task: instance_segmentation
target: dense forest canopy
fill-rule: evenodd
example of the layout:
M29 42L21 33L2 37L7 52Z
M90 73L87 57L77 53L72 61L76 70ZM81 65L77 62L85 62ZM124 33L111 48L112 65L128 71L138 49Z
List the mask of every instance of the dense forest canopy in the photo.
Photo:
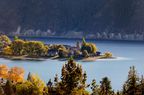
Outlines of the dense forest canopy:
M143 33L144 27L144 7L144 1L142 0L12 0L14 1L8 0L0 0L0 31L7 32L11 32L16 31L17 27L20 26L24 29L38 29L45 30L50 29L57 32L55 33L63 35L65 32L72 31L84 31L86 34L90 32L92 33L99 32L115 32L134 33L136 32Z

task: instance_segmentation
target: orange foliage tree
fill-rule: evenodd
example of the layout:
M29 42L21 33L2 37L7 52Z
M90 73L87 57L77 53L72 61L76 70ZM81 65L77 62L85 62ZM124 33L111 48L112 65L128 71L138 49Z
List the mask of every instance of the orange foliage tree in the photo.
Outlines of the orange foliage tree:
M0 78L6 78L8 73L8 69L7 65L1 64L0 67Z
M7 78L12 81L15 82L22 82L24 79L24 69L19 67L13 67L9 70L8 75L8 77Z

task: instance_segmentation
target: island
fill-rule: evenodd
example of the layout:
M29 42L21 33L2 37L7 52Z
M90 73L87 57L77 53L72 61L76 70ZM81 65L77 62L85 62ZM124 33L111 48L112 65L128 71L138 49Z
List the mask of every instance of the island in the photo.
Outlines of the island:
M20 37L15 36L13 40L11 40L8 36L4 35L0 35L0 57L2 58L6 58L14 60L43 60L48 58L62 60L66 60L71 57L72 57L76 60L87 61L95 61L98 59L102 59L115 58L111 55L113 54L110 52L101 53L96 46L96 44L87 42L86 41L84 37L83 38L81 42L76 42L76 45L74 46L59 44L46 44L40 41L29 40L25 40L18 38Z

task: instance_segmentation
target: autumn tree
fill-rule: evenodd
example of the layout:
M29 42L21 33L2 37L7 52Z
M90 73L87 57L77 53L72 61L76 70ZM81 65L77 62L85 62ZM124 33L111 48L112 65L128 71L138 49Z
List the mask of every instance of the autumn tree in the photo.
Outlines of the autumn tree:
M24 81L26 82L16 84L16 91L18 95L32 95L33 93L34 87L33 89L33 84L29 81Z
M12 81L17 83L18 82L22 82L24 79L24 69L19 67L13 67L9 70L8 75L8 79Z
M25 41L24 41L20 39L16 40L14 40L11 45L11 50L12 48L13 55L20 56L18 55L23 55L24 53L24 47Z
M61 49L66 50L66 47L64 45L60 45L55 44L53 45L52 46L51 44L50 49L55 50L59 51L57 50Z
M43 95L43 91L45 87L45 85L43 81L36 75L34 74L30 74L28 80L28 81L32 83L33 91L32 90L32 95Z
M12 51L13 52L10 46L6 46L6 48L5 46L2 52L4 55L12 55Z
M87 51L88 50L84 50L82 53L84 58L85 56L85 58L89 57L89 55Z
M10 45L11 41L6 35L0 35L0 49L2 49L7 46Z
M111 57L112 57L112 53L110 52L106 52L105 54L104 52L104 57L108 58Z
M8 70L8 69L7 65L1 64L0 67L0 78L7 78Z
M87 43L83 37L83 39L81 49L82 53L84 50L87 50L88 53L96 53L97 49L96 45L93 43Z
M58 53L59 57L61 58L65 57L63 58L68 57L68 51L65 49L59 48Z
M29 73L28 76L27 80L21 83L16 83L15 85L17 94L20 95L50 95L48 94L48 90L45 86L44 83L37 75Z
M45 46L44 43L43 43L39 41L27 41L25 44L25 54L26 54L32 57L35 56L45 56L46 55L48 50L48 46Z

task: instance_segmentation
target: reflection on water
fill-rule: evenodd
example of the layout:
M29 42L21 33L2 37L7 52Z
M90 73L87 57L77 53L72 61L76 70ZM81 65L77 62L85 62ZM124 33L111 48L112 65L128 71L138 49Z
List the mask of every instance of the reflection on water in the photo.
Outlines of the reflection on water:
M110 59L111 58L107 59L97 59L97 61L119 61L130 60L134 60L131 58L119 57L114 58Z

